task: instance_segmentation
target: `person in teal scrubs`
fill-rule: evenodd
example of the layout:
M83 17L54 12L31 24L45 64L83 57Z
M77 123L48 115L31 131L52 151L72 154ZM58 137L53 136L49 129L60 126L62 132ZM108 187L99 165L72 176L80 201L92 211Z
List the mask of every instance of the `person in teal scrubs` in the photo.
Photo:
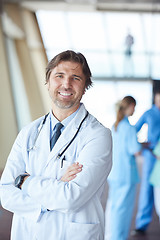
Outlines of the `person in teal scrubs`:
M113 145L113 165L108 180L109 188L109 192L106 210L106 219L105 240L126 240L129 233L133 210L135 201L136 187L139 180L138 172L136 163L135 156L140 154L141 149L141 145L137 142L136 128L129 123L128 117L133 115L135 109L136 103L135 99L131 96L127 96L122 99L118 108L116 121L112 129Z
M143 235L145 234L148 227L148 226L152 220L152 215L154 203L154 199L153 188L149 181L151 172L152 172L156 159L154 155L153 156L152 151L155 147L160 137L160 92L156 92L155 95L154 99L154 103L151 109L150 109L143 114L138 121L135 126L137 130L137 132L141 130L142 126L147 123L148 129L148 144L147 148L143 149L142 153L144 158L142 172L141 183L139 199L138 206L138 211L136 217L136 226L135 230L131 232L132 237L133 236Z
M157 159L151 174L150 179L150 183L153 185L154 189L154 199L155 209L160 221L160 138L159 141L155 148L154 147L153 153L156 157L156 159Z

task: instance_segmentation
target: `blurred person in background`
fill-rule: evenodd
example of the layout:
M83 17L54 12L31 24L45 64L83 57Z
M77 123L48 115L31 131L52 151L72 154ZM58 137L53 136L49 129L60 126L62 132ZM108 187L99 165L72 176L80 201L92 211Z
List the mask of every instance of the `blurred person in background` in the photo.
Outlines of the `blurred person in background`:
M139 180L138 172L135 157L140 154L141 146L137 140L136 128L129 123L128 117L133 115L134 111L135 111L136 101L132 96L127 96L123 98L118 107L116 121L112 128L113 146L113 164L111 172L108 178L109 190L109 194L107 204L106 215L106 219L105 240L126 240L128 236L130 228L133 211L135 203L136 187Z
M123 65L125 66L123 68L124 74L126 77L130 77L134 75L134 64L132 56L133 53L132 50L134 43L134 38L130 32L129 28L128 31L126 38L125 36L125 48L124 63Z
M131 57L132 53L132 48L134 44L134 38L131 34L129 29L128 28L128 33L125 39L125 44L126 48L125 53L127 57Z
M131 233L132 236L144 235L146 231L148 226L152 219L153 205L154 205L153 186L149 183L150 176L156 160L155 156L152 153L152 151L156 145L160 137L160 92L156 92L154 98L154 103L151 109L150 109L143 114L138 121L135 126L137 130L138 133L144 124L148 124L148 141L142 153L144 158L143 163L142 174L140 192L138 206L138 211L136 217L136 228Z
M153 153L156 157L156 159L157 159L151 174L150 181L151 185L152 184L154 188L154 201L156 212L159 218L159 223L160 221L160 138L158 142L158 143L155 148L154 147Z

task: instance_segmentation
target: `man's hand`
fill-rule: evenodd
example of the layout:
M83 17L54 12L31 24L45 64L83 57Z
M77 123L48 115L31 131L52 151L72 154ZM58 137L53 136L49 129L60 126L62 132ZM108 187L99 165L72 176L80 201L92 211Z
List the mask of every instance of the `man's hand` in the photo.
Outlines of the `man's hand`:
M79 162L75 163L74 163L70 166L68 168L65 173L61 178L61 181L66 182L68 182L72 180L77 176L76 174L82 171L82 169L83 165L78 163Z

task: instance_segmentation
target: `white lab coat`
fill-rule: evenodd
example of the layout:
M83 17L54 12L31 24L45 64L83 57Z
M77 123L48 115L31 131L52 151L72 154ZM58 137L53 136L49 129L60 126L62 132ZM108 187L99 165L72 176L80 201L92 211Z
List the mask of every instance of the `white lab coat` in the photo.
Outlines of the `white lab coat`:
M62 151L72 138L77 130L79 125L86 114L86 110L83 104L82 104L77 114L64 130L57 142L52 151L50 153L50 118L48 117L44 125L36 142L36 149L29 151L28 150L33 144L37 131L38 126L44 117L38 119L21 130L13 146L1 179L1 201L4 208L14 213L12 226L11 237L12 240L103 240L104 236L104 212L101 203L101 197L107 177L111 168L111 155L112 143L110 130L101 125L90 113L82 125L82 126L77 136L65 153L65 157L64 168L76 161L84 165L82 172L78 173L76 178L68 183L59 180L64 170L60 168L61 159L56 159L57 154ZM17 176L27 171L31 176L25 190L20 190L14 186L14 181Z

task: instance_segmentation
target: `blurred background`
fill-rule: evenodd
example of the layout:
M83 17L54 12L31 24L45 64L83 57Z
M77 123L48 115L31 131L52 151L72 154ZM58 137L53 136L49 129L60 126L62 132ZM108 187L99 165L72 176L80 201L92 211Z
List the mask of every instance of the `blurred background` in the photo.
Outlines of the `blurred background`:
M50 100L45 85L45 69L47 62L60 52L69 49L83 53L87 59L93 75L93 87L87 91L83 98L86 108L101 122L107 127L111 128L115 120L115 104L122 98L127 95L131 95L137 100L137 104L135 114L129 119L133 125L144 112L151 107L155 90L160 87L160 4L159 0L137 0L133 1L127 0L114 0L110 1L100 0L54 0L50 1L0 0L0 112L1 116L0 121L0 170L2 172L12 145L20 129L31 121L44 114L50 110ZM139 141L147 141L146 132L148 126L144 126L139 136ZM1 210L0 215L10 224L10 216L6 215ZM5 240L10 239L3 236L0 239Z

